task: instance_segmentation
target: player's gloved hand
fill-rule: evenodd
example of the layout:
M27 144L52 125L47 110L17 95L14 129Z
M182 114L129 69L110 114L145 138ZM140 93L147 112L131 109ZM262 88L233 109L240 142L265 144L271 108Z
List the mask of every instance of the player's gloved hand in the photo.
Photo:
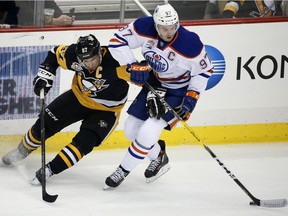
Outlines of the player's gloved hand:
M46 64L40 64L37 75L35 77L33 81L34 89L34 93L38 96L40 95L40 91L43 87L44 89L45 95L47 94L51 87L52 87L55 76L55 70L52 69L50 65Z
M199 93L198 93L194 91L187 91L187 92L184 98L183 99L182 103L178 106L174 108L175 111L182 120L187 121L189 118L191 113L194 109L196 105L197 101L199 98Z
M146 104L148 116L151 118L155 118L159 119L163 117L167 110L166 109L165 105L150 91L149 91L147 95L147 104ZM158 94L160 96L163 98L164 97L166 93L166 89L157 87L155 90Z
M150 68L147 62L148 61L141 61L140 63L136 62L137 63L127 64L126 72L130 73L130 78L131 82L135 83L136 84L142 85L145 83L149 76L149 70Z

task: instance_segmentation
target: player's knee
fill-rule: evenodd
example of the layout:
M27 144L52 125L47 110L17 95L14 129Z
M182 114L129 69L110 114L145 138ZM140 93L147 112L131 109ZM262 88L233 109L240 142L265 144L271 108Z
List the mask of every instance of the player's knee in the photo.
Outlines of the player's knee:
M101 143L101 141L99 137L95 132L88 130L81 130L73 139L72 144L76 146L82 154L82 155L86 155L92 151L94 147L99 146Z
M140 129L136 139L139 142L143 145L147 147L149 147L155 144L158 140L161 134L164 127L165 127L166 123L164 120L158 120L155 118L148 118ZM149 136L146 135L149 134ZM154 130L151 130L152 129Z
M124 133L125 137L129 140L131 141L135 140L135 139L137 135L137 132L139 131L127 129L125 126Z
M33 126L31 128L31 133L34 139L35 138L37 140L41 140L41 133L40 126L40 122L38 119Z
M41 139L41 127L40 123L41 125L40 119L37 119L37 120L33 126L31 127L31 131L34 137L39 140ZM56 133L57 132L59 131L53 131L54 127L45 127L45 137L46 139L50 137Z
M143 121L134 117L135 116L130 115L125 122L124 127L124 133L125 137L131 141L134 141L137 136L140 127L143 123Z

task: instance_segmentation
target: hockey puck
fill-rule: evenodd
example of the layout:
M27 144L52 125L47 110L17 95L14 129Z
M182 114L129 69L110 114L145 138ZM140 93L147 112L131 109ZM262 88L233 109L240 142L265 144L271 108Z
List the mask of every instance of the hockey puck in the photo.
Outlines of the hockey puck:
M255 206L257 205L252 201L251 200L250 205Z

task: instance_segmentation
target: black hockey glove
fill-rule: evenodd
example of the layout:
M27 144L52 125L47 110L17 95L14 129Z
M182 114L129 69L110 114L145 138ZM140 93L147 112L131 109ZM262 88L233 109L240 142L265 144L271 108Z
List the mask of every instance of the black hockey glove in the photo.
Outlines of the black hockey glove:
M40 91L43 87L44 89L45 95L47 94L51 87L52 87L55 76L55 70L52 69L50 65L46 64L40 64L37 75L35 77L33 81L34 89L34 93L38 96L40 95Z
M165 106L150 90L147 94L147 104L146 104L148 116L151 118L155 118L159 119L163 117L167 111ZM160 96L163 98L164 97L166 93L166 89L157 87L155 90L158 94Z
M148 61L142 61L139 63L135 62L137 63L128 64L126 70L129 74L130 72L130 78L131 82L132 82L139 85L143 85L147 80L149 76L149 72L150 68L147 62Z
M199 93L198 93L194 91L187 91L187 92L184 98L183 99L182 103L178 106L174 108L175 111L182 120L187 121L189 118L191 113L194 109L196 105L197 101L199 98Z

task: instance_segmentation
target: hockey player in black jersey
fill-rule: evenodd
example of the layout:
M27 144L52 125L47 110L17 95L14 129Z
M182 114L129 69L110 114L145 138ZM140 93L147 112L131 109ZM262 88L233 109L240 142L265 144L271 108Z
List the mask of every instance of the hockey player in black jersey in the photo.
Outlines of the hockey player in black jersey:
M118 62L112 57L106 45L101 47L99 42L94 35L90 34L88 36L80 37L76 44L57 46L50 50L45 60L40 66L37 74L33 81L35 94L39 96L41 88L44 88L46 95L51 88L58 67L75 72L70 90L65 92L59 96L46 107L44 119L45 123L46 139L52 136L67 126L79 121L82 121L79 131L74 137L71 142L60 151L53 160L48 163L45 168L46 174L46 179L55 174L59 174L66 169L71 167L103 142L111 133L117 125L120 117L120 113L126 102L129 85L127 81L140 85L144 83L148 77L149 73L149 68L146 62L137 63L120 66ZM41 143L40 118L38 118L35 123L24 136L17 148L5 154L2 158L4 164L9 165L26 158L31 152L40 147ZM30 181L31 184L41 184L42 178L39 169Z
M281 6L283 0L230 0L232 1L228 1L223 9L222 16L224 18L234 18L253 17L263 17L278 16L282 16L283 14Z

